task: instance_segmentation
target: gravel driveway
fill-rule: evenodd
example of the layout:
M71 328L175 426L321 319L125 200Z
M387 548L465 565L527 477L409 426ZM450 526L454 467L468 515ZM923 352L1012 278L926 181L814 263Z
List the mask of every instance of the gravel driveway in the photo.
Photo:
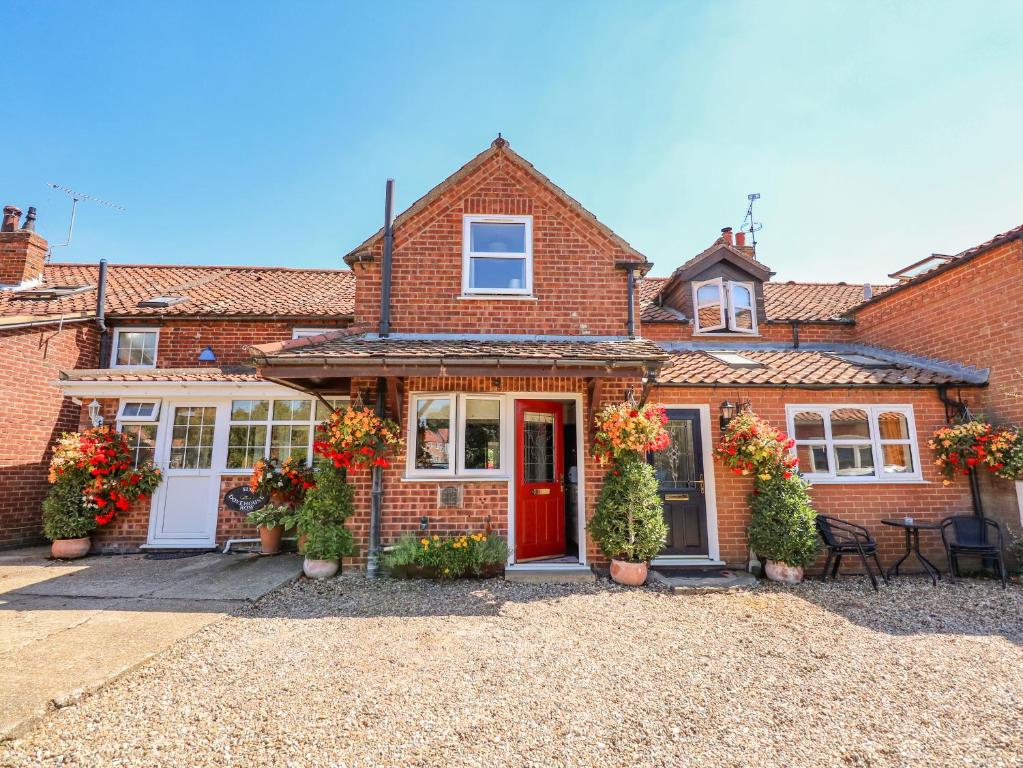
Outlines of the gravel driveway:
M0 745L0 765L281 766L754 766L1023 765L1023 589L977 582L931 588L928 582L902 578L876 595L858 580L728 594L678 596L602 585L561 587L488 581L449 584L377 582L348 578L326 584L300 583L271 594L250 609L206 628L90 698L58 712L21 740Z

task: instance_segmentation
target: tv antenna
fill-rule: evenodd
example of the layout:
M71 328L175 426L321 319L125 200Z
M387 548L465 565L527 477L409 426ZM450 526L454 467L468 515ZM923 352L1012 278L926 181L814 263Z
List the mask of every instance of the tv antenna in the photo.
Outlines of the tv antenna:
M741 231L750 233L751 239L751 244L754 254L756 253L756 233L762 229L762 223L755 221L753 215L754 202L761 197L759 193L751 193L746 196L749 203L743 223L741 227Z
M124 212L125 208L117 204L85 194L57 184L51 183L47 183L50 188L63 192L72 199L72 206L68 232L64 243L50 245L50 249L47 255L47 261L51 257L53 248L58 247L66 247L70 246L74 227L77 206L80 201L87 201L99 204L113 209L120 212Z

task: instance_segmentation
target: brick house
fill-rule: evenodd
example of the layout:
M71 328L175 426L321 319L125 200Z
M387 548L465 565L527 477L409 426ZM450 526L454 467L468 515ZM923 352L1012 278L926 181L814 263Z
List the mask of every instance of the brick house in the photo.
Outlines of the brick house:
M792 435L817 509L870 526L889 562L901 552L901 535L878 524L881 517L909 515L931 521L973 507L968 483L944 486L931 464L925 441L966 400L975 409L988 405L1011 365L995 366L1006 348L1020 361L1019 321L990 302L974 302L970 311L1003 313L973 320L991 339L984 352L940 346L935 340L948 325L948 312L933 310L930 296L978 280L977 294L1019 276L1019 234L952 258L936 270L885 286L778 282L739 234L725 228L706 250L682 262L669 278L645 277L652 263L499 139L344 257L351 271L319 272L225 269L222 277L189 289L216 268L110 267L107 327L94 360L65 368L58 383L63 395L100 403L107 422L134 429L145 412L147 439L168 477L150 505L139 505L100 535L100 546L208 547L251 532L222 502L224 490L242 482L252 461L267 452L308 454L310 428L325 405L353 398L379 406L401 424L408 445L402 460L380 474L379 531L370 531L374 484L368 472L356 474L357 514L350 522L364 554L371 540L386 546L404 531L457 532L489 526L509 537L509 569L581 570L603 562L584 530L600 489L602 470L591 457L591 417L600 406L631 393L668 406L672 446L655 459L671 534L661 562L746 564L749 482L721 471L711 457L722 401L744 402ZM143 291L113 287L121 270L173 269L177 286L153 282ZM1017 503L1006 486L991 494L989 512L1007 518ZM1004 273L952 278L956 271L972 272L1004 249ZM193 290L207 297L155 308L138 305ZM934 338L906 332L925 317ZM207 345L217 362L196 363ZM267 310L288 307L287 319Z

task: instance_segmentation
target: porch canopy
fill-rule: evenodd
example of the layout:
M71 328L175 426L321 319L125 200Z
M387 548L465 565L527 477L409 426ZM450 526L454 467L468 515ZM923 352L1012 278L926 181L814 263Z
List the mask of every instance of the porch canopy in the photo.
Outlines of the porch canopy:
M252 347L260 375L265 379L314 393L339 390L340 380L349 381L354 377L386 377L393 398L402 378L444 376L486 376L577 377L594 381L609 377L633 377L652 382L668 355L655 343L641 339L597 337L497 336L492 335L445 337L430 335L396 334L383 338L376 334L353 334L339 332L312 337Z

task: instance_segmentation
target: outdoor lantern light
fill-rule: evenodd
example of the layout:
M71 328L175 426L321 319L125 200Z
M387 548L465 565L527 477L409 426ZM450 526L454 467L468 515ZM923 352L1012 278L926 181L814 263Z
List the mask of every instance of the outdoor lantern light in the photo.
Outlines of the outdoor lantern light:
M93 427L98 427L102 425L104 420L101 414L101 405L95 398L88 406L88 412L91 423Z
M215 362L217 358L211 346L207 345L199 354L198 360L202 362Z
M722 430L726 429L733 418L735 417L737 408L735 404L727 400L720 404L720 413L719 422Z

